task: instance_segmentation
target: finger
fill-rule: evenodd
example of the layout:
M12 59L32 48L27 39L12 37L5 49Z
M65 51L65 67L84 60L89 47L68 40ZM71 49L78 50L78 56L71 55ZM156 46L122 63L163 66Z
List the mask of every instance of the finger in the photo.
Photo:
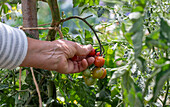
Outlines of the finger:
M89 54L92 50L93 49L92 45L88 44L90 45L81 45L75 42L63 40L61 41L64 41L72 45L76 50L75 54L78 56L85 56Z
M89 57L87 58L88 66L89 66L93 64L95 60L95 58L93 57Z
M73 73L73 72L75 68L75 61L68 60L68 66L66 74L68 74Z
M81 45L77 43L76 44L75 46L76 50L76 55L81 56L87 56L92 50L93 49L92 45L88 44L90 45Z
M86 69L87 69L88 65L88 63L86 59L82 59L84 60L80 61L79 66L78 64L80 72Z

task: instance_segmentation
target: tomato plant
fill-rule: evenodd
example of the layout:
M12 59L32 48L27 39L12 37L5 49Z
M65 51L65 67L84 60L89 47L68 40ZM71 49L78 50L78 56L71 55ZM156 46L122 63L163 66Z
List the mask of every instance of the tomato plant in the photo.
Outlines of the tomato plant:
M35 76L40 90L43 106L60 107L64 106L103 107L114 107L118 106L125 107L143 107L147 106L152 107L169 107L169 91L170 83L169 79L170 73L170 47L169 49L170 40L169 36L170 32L170 15L169 0L72 0L47 0L0 0L0 21L15 27L21 26L36 27L36 24L44 28L58 26L63 34L63 39L77 42L83 45L91 44L94 48L89 56L95 56L95 63L91 66L84 73L68 74L61 74L54 71L49 71L38 69L34 69ZM18 68L14 70L0 70L0 106L4 107L25 106L38 106L38 97L31 73L29 68L22 68L21 83L21 89L19 92L19 70ZM26 33L28 37L37 38L38 35L40 40L46 40L50 41L60 39L60 34L53 29L46 30L31 30L37 32L33 34ZM85 56L74 56L72 60L76 61L81 59ZM23 4L21 9L21 2L26 2L28 2ZM90 70L94 71L91 73L88 71ZM38 15L38 19L37 17L32 15ZM105 68L97 68L103 66ZM33 18L30 21L29 17ZM25 11L21 11L22 8Z

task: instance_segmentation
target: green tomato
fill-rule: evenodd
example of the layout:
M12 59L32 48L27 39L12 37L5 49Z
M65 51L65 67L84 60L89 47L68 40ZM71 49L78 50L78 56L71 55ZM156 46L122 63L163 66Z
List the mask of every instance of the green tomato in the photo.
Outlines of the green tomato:
M83 71L83 75L87 77L91 76L91 72L90 69L87 69Z
M96 79L92 77L86 77L85 79L84 77L86 85L90 86L95 84L97 79Z

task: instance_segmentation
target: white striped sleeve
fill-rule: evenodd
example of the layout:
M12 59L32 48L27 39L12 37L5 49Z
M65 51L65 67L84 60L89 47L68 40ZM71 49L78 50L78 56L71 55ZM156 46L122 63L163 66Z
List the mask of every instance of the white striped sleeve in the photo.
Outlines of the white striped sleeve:
M27 38L24 32L23 31L9 26L2 23L0 23L0 68L7 69L13 69L19 66L23 61L26 56L28 47L28 43Z

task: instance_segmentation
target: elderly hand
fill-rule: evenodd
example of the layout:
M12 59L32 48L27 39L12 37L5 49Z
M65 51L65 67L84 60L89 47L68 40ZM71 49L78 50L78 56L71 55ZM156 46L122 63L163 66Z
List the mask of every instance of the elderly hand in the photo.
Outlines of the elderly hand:
M94 58L92 57L86 57L91 51L93 49L91 45L81 45L77 43L71 41L63 40L58 40L50 42L51 41L42 41L29 38L28 39L28 51L26 57L20 66L27 67L31 67L49 70L53 70L63 74L76 73L80 72L84 70L94 62ZM73 61L70 59L75 55L80 56L84 56L84 59Z

